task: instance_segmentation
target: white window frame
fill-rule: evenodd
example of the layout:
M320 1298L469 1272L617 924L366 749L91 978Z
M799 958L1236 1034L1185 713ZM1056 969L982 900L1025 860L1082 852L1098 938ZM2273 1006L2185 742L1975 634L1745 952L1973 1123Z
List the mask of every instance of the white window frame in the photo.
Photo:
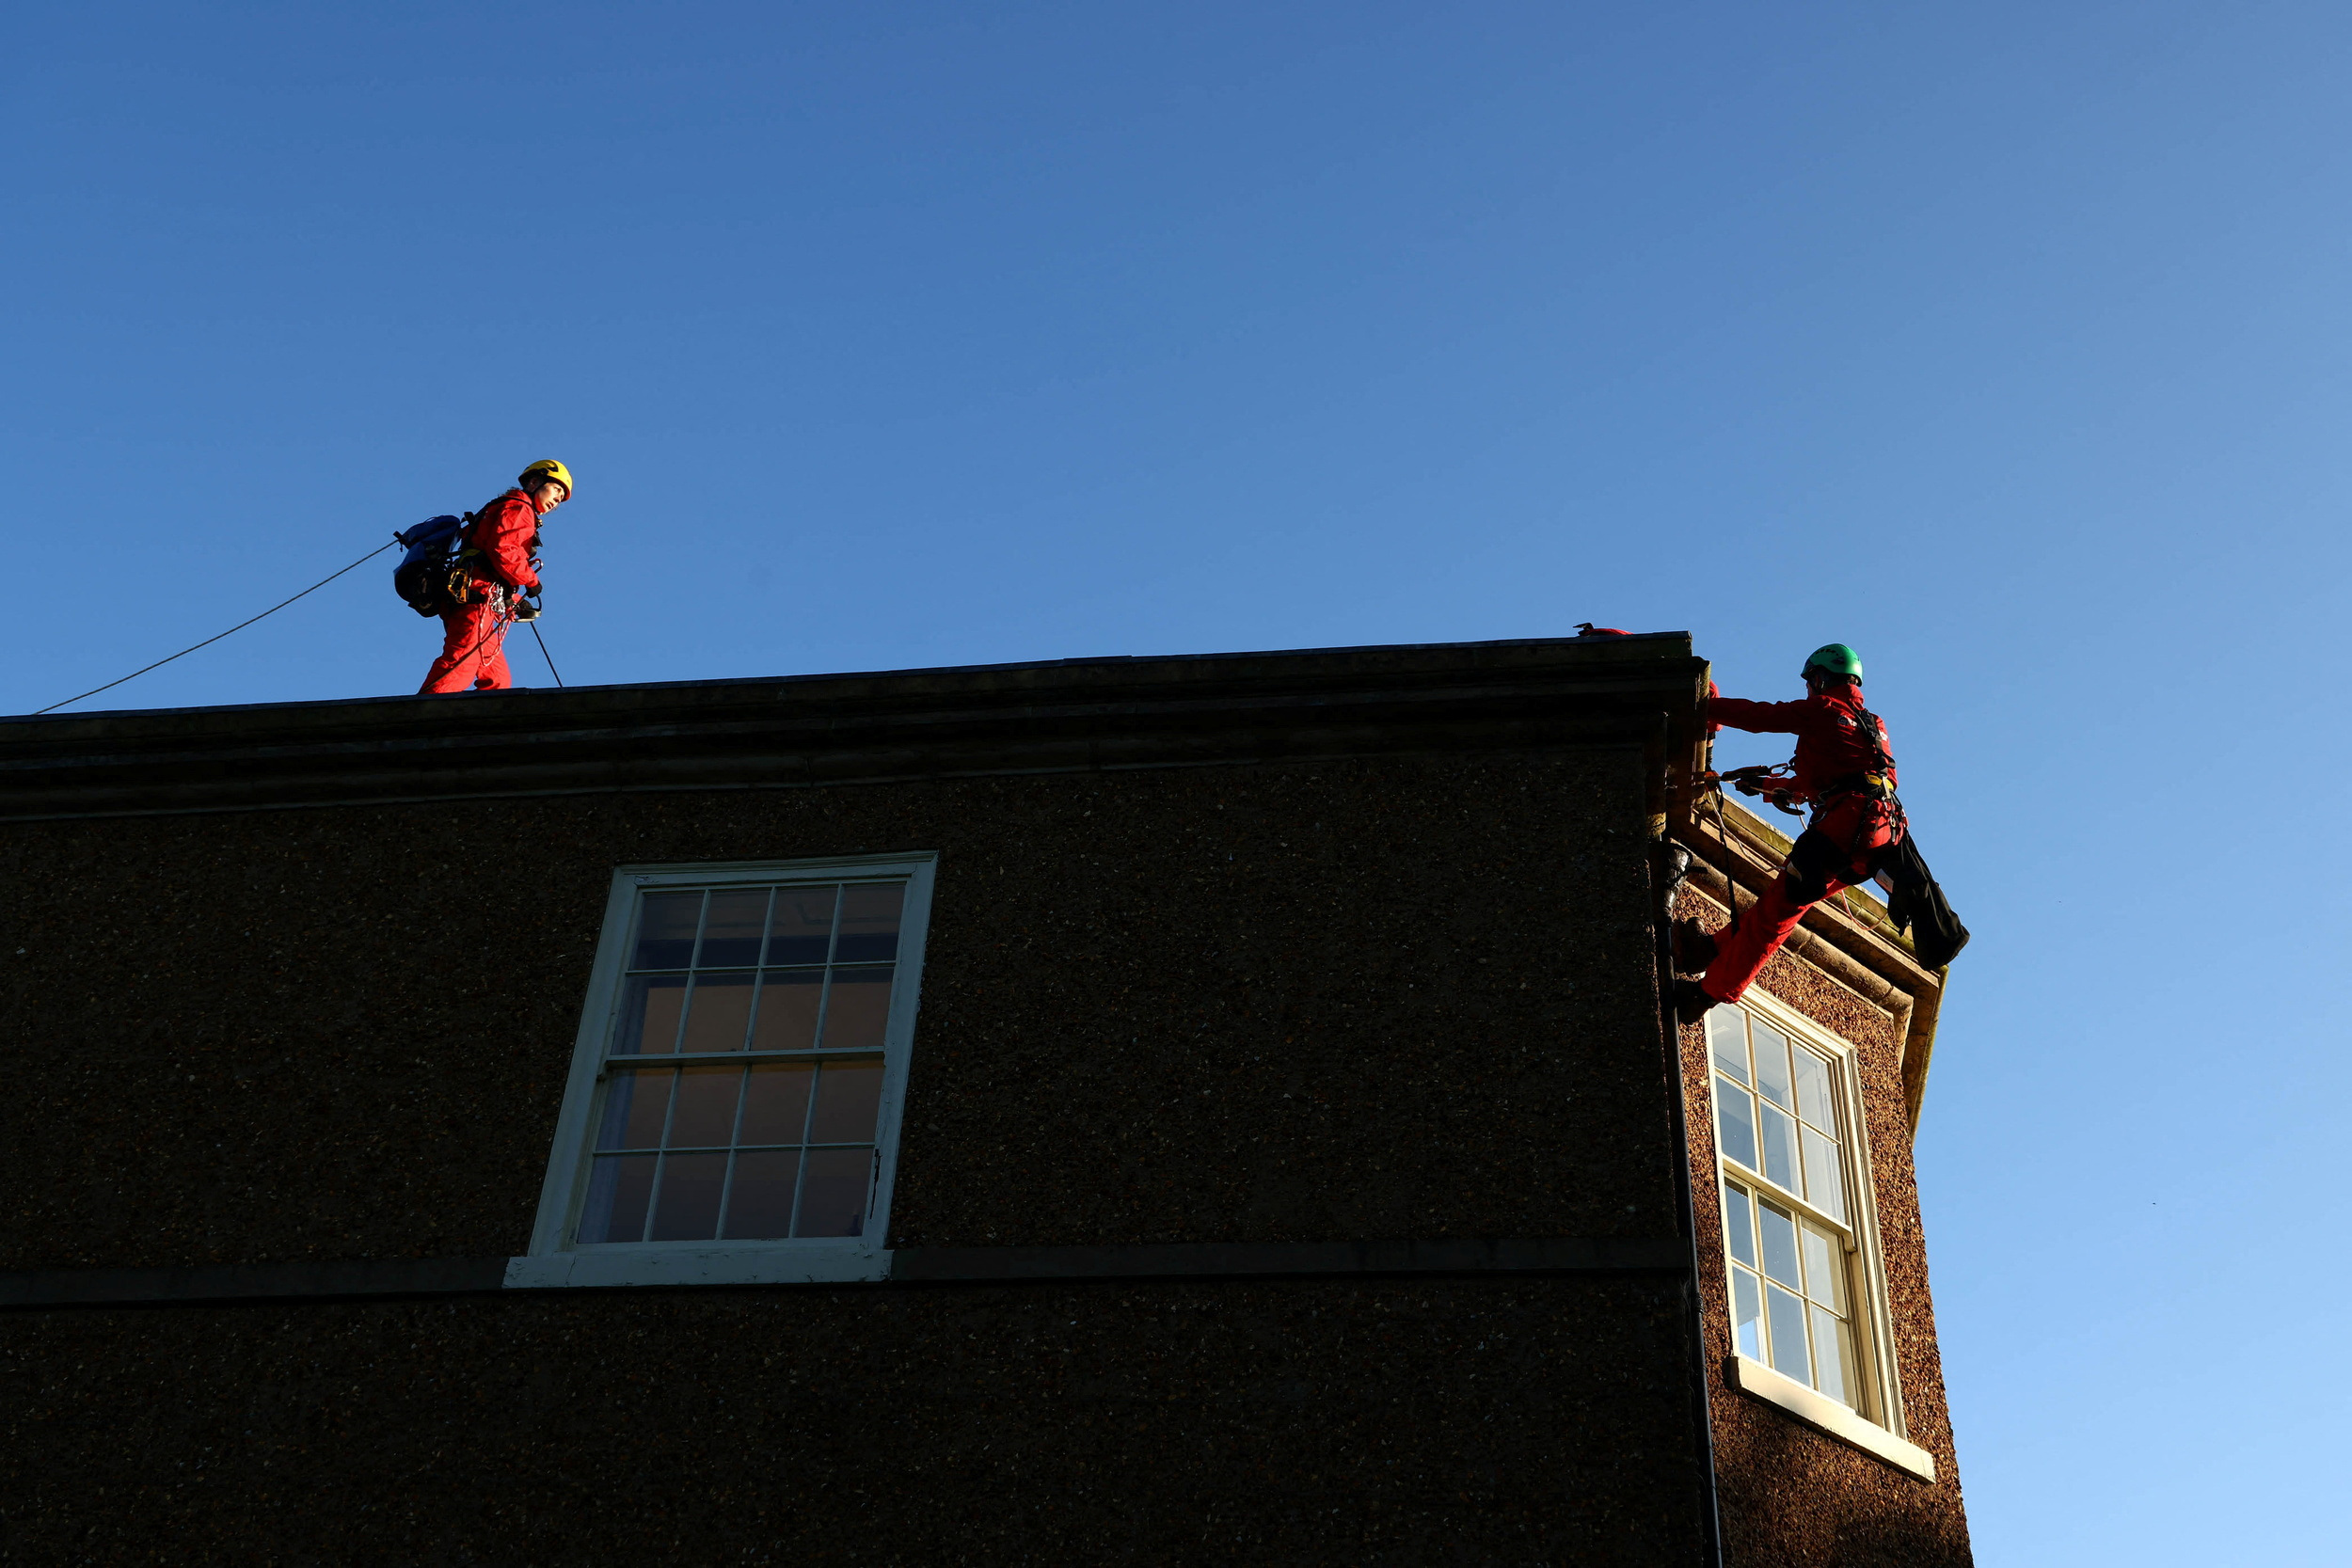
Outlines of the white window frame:
M801 860L622 865L614 872L529 1252L509 1261L505 1283L510 1288L618 1287L692 1284L818 1283L887 1278L891 1260L886 1242L906 1077L919 1000L921 974L937 853L921 852ZM878 1168L865 1234L856 1238L806 1238L755 1242L692 1241L575 1243L572 1239L587 1192L596 1112L634 936L640 895L662 890L886 879L905 879L896 974L882 1048L883 1072L875 1144Z
M1751 989L1737 1005L1765 1023L1822 1053L1832 1064L1844 1152L1845 1196L1851 1221L1824 1212L1759 1172L1735 1163L1723 1148L1714 1083L1716 1072L1711 1045L1707 1054L1709 1129L1716 1147L1715 1171L1719 1209L1725 1179L1734 1180L1828 1228L1852 1234L1854 1249L1847 1285L1851 1303L1861 1397L1851 1409L1734 1349L1737 1384L1833 1434L1932 1480L1932 1457L1907 1441L1887 1273L1884 1263L1863 1083L1856 1048L1760 989ZM1730 1239L1719 1219L1718 1243L1724 1261L1729 1312Z

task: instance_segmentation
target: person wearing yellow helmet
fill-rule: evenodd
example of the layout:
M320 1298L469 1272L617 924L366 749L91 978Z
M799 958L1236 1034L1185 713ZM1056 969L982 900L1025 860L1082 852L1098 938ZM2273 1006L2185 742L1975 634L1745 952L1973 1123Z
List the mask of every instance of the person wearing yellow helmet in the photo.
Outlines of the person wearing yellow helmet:
M571 473L564 464L553 459L543 459L530 465L518 477L517 487L533 498L535 503L542 489L551 483L561 487L561 493L545 506L541 507L542 514L569 496L572 486Z
M428 673L421 693L507 689L513 683L502 651L504 632L514 621L535 619L541 584L538 573L541 520L572 496L574 479L565 464L545 458L524 468L514 486L485 506L468 524L441 614L445 634L444 649Z

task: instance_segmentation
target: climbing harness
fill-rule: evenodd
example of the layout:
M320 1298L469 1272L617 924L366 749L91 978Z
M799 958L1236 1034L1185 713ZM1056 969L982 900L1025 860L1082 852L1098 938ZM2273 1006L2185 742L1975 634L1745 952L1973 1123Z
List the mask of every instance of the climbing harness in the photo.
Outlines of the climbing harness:
M1893 800L1897 799L1889 777L1896 764L1886 742L1883 723L1876 715L1857 705L1851 726L1872 753L1861 771L1825 782L1819 789L1819 799L1825 800L1838 795L1858 794L1873 800Z
M511 601L505 599L501 590L495 587L484 595L483 602L495 605L491 624L451 661L450 672L453 675L466 667L468 660L487 644L498 643L498 651L501 651L504 633L516 618L511 607ZM481 670L477 662L476 674Z

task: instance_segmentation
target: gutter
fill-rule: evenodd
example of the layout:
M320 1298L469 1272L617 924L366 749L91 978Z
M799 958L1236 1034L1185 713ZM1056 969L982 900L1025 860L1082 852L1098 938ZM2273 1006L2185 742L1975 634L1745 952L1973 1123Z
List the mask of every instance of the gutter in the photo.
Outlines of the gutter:
M1693 861L1688 851L1662 835L1652 843L1649 860L1654 902L1653 933L1665 1085L1669 1092L1678 1220L1687 1249L1682 1292L1688 1323L1696 1457L1701 1484L1700 1513L1705 1530L1708 1560L1718 1568L1724 1562L1720 1503L1720 1487L1714 1450L1705 1304L1699 1289L1702 1263L1688 1125L1689 1096L1681 1044L1681 1026L1675 1014L1672 927L1676 896Z

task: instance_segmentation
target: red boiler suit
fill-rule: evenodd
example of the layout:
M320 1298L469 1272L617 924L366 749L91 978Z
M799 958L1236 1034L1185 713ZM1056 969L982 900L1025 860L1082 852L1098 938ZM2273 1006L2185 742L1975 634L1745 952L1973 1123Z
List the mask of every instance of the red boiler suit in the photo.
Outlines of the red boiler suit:
M420 694L460 691L469 689L508 689L512 683L501 644L512 615L510 600L516 594L536 592L541 585L531 558L538 543L538 512L523 490L512 488L484 508L468 531L465 543L477 552L469 561L469 603L447 607L442 612L445 634L444 650L430 669Z
M1896 772L1883 725L1873 745L1859 688L1846 687L1793 702L1761 703L1708 696L1707 721L1756 733L1788 733L1798 736L1788 794L1814 806L1813 819L1792 847L1788 866L1718 940L1718 953L1698 983L1718 1002L1736 1002L1800 922L1805 906L1870 879L1882 851L1900 841L1905 830L1899 802L1895 799Z

